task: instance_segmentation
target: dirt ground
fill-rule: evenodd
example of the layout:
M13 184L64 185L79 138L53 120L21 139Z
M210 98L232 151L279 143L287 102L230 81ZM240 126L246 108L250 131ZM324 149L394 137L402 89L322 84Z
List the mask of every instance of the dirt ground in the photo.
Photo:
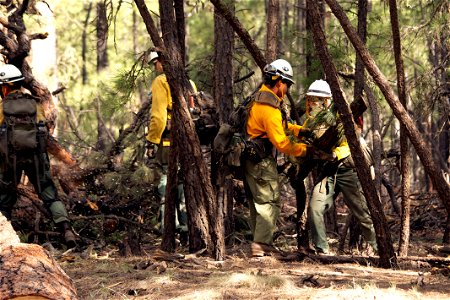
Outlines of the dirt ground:
M154 246L145 248L146 256L126 258L118 257L116 248L97 252L91 247L80 253L53 253L55 257L75 283L80 299L450 299L450 267L432 267L427 264L401 264L398 270L375 268L368 263L364 265L354 263L336 264L323 264L308 258L301 261L281 261L272 257L256 258L248 258L248 243L238 246L226 250L228 254L224 261L215 261L210 258L183 253L183 248L177 255L167 255Z

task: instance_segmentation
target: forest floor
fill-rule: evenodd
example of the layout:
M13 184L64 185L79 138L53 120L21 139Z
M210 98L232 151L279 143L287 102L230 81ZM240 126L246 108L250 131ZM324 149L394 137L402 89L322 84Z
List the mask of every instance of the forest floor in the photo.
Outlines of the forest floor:
M145 247L145 256L123 258L119 256L116 248L105 248L99 252L90 247L81 252L54 253L55 257L62 267L73 280L78 292L80 299L450 299L450 268L446 266L433 267L426 263L401 263L398 270L377 268L371 265L368 260L366 264L348 263L324 264L308 257L300 261L283 261L273 257L255 258L248 257L249 243L245 241L240 245L228 249L225 261L217 261L205 256L188 254L185 248L180 247L177 254L169 255L160 251L156 245ZM430 251L437 242L429 233L415 234L416 238L411 244L411 255L424 256L430 255Z

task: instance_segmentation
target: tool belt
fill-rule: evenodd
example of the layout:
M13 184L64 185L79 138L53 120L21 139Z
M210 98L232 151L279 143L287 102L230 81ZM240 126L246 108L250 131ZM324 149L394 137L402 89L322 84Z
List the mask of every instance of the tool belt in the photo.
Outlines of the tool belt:
M260 162L267 157L272 156L273 150L273 146L271 142L270 142L268 138L262 138L250 139L250 138L245 141L246 146L243 154L243 158L250 161L255 164Z

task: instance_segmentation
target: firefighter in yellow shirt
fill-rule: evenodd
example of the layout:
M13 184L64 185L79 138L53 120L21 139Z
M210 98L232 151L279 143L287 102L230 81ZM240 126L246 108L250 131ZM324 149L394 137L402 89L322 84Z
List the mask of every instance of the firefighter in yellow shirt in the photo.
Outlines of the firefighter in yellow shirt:
M161 168L162 173L158 188L158 192L161 199L161 228L163 228L164 222L164 205L167 180L168 160L170 145L172 100L170 88L166 76L163 72L163 67L157 52L151 52L149 58L150 63L154 65L155 71L159 74L154 80L151 87L152 97L152 103L148 128L148 132L146 139L147 155L151 158L156 158L157 163ZM178 184L178 197L176 215L176 227L183 232L187 232L187 219L184 194L182 183ZM190 80L194 93L197 92L194 82ZM191 109L193 106L193 95L189 100Z
M250 223L253 235L253 242L251 246L251 255L255 257L267 255L278 252L273 245L273 234L276 228L276 224L280 211L280 194L276 158L274 154L278 151L289 155L302 157L307 154L308 149L306 144L292 142L286 134L286 131L290 131L297 137L302 130L302 126L292 124L287 122L286 117L280 106L289 87L294 83L292 79L293 73L291 65L283 59L278 59L264 67L264 83L258 92L253 95L254 103L250 109L246 127L247 134L251 142L256 143L258 149L262 149L256 159L250 159L244 154L245 183L247 198L250 210Z

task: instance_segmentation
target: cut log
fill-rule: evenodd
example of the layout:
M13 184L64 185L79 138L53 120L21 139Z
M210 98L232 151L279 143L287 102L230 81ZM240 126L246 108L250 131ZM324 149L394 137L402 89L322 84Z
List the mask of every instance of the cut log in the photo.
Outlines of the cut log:
M39 245L21 243L10 223L4 216L0 214L0 300L9 299L60 299L73 300L78 299L76 291L72 281L63 270L44 248Z

